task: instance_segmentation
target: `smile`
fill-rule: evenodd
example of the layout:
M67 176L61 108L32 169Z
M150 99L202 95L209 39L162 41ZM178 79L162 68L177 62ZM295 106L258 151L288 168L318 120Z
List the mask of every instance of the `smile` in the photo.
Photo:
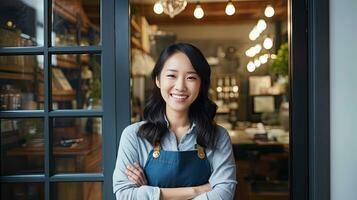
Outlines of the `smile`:
M182 95L173 94L169 95L176 99L179 100L184 100L188 98L188 95Z

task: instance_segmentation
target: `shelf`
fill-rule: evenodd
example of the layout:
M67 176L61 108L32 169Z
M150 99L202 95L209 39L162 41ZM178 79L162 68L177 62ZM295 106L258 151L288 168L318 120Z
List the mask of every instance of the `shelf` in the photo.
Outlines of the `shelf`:
M139 39L132 37L131 38L132 47L137 48L142 50L141 44L139 40Z
M0 79L21 80L26 80L30 81L34 80L33 74L16 73L6 72L0 72Z
M70 7L65 1L61 6L61 1L54 1L53 6L53 12L58 14L60 16L72 23L76 25L78 20L76 15L73 13L77 13L81 20L80 19L82 27L80 28L82 32L87 32L89 27L93 28L95 31L99 32L100 30L100 28L89 21L89 20L81 5L79 4L73 4L77 6L74 7L72 4L72 7ZM73 12L70 9L68 8L72 8Z
M33 73L34 71L34 66L30 67L25 67L14 64L15 65L0 66L0 71L9 71L13 72L28 73Z
M67 58L62 56L58 56L56 57L57 63L55 66L62 68L79 68L79 66L77 62L76 63L76 59Z
M53 91L52 97L52 101L58 102L59 101L71 101L76 99L76 92L74 90L68 91L59 91L55 90L57 91ZM38 101L42 102L44 101L44 97L43 94L40 94L38 97Z
M133 32L137 32L141 33L141 29L139 25L135 20L135 18L134 16L131 20L131 24L132 30Z

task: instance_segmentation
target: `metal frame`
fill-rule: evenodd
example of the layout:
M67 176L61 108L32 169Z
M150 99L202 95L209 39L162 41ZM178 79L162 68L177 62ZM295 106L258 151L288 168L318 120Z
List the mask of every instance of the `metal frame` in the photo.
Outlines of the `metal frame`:
M44 126L45 155L44 162L44 174L19 175L1 176L0 183L23 182L39 182L44 183L45 200L53 199L53 183L62 182L103 182L103 199L114 199L112 188L112 175L115 161L116 143L117 138L115 133L116 127L115 104L115 98L111 95L115 93L115 59L115 46L112 41L115 41L114 28L115 21L114 14L115 0L101 0L101 36L102 46L51 47L52 5L52 0L44 0L44 46L36 47L0 47L0 55L44 55L44 110L36 110L4 111L0 112L0 118L43 118ZM84 53L101 54L102 86L102 94L103 110L51 110L51 78L50 61L52 54L65 54L77 54ZM52 120L55 117L101 117L103 125L102 161L103 173L87 173L55 174L53 164L54 159L52 155L52 130L51 132Z
M307 2L308 12L308 32L307 32L309 40L308 53L309 61L308 66L309 74L308 78L309 86L309 139L309 200L330 200L330 85L329 40L329 0L316 0Z
M290 148L289 169L290 195L290 199L297 200L308 199L309 186L308 177L309 173L308 164L308 126L309 122L308 109L308 58L307 54L308 50L308 38L306 33L307 27L307 14L305 1L293 0L288 0L288 19L289 23L288 32L289 30L288 37L290 53L290 67L289 71L290 85L290 104L289 108L290 118Z

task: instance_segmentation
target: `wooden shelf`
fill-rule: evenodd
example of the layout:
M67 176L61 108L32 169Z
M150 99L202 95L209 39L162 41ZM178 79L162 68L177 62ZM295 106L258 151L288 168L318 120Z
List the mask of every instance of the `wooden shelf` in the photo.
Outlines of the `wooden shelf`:
M0 79L17 80L25 80L30 81L34 80L34 78L33 74L18 73L4 72L0 72Z
M71 101L76 99L76 91L72 90L70 91L53 91L52 96L52 101L58 102L61 101ZM40 96L39 94L38 99L38 101L42 102L44 101L44 97L41 90Z
M132 17L134 18L131 18L131 24L132 30L133 32L137 32L141 33L141 29L139 25L136 21L136 19L135 21L136 17Z
M79 64L77 63L75 59L68 58L61 56L57 56L57 64L55 66L62 68L79 68Z
M131 38L132 47L134 47L142 50L141 44L139 40L139 39L132 37Z
M3 65L1 66L0 64L0 71L9 71L13 72L28 73L33 73L34 71L35 66L29 66L31 67L25 66L27 67L21 66L15 64L13 65Z

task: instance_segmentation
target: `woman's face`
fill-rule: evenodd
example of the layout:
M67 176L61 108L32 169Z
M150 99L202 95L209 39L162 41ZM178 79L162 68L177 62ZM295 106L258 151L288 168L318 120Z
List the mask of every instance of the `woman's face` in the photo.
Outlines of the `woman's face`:
M200 89L201 81L199 76L193 67L189 59L185 54L181 53L175 53L166 61L161 72L159 77L156 77L156 84L159 89L160 87L161 94L166 103L166 113L175 112L188 112L190 106L198 96Z

